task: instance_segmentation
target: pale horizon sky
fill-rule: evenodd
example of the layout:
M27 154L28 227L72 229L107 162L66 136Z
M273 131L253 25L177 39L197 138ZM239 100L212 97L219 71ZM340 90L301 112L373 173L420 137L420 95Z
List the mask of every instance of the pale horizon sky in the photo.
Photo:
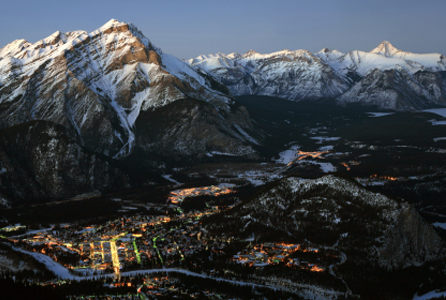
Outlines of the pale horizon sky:
M442 0L379 0L375 1L339 0L300 1L296 0L278 0L274 1L256 0L228 0L224 1L210 0L167 0L163 1L135 0L122 1L112 0L87 0L70 1L42 0L38 1L22 0L11 1L1 0L0 25L2 29L0 36L0 48L15 40L23 38L33 43L46 37L58 30L62 32L78 30L93 31L113 18L123 22L130 22L136 25L152 43L166 52L174 55L181 59L193 58L199 55L221 52L226 53L236 52L243 53L251 49L261 53L267 53L284 49L305 49L315 53L325 47L345 52L356 50L368 51L374 48L382 41L387 40L399 49L418 53L429 53L434 52L446 54L446 1Z

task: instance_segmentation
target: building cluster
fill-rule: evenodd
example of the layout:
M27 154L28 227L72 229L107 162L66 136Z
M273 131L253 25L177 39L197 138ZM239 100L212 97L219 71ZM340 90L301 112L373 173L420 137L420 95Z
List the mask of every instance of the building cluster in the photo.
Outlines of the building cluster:
M148 277L144 280L144 284L138 288L138 294L150 299L159 297L172 298L179 298L181 294L188 298L208 299L225 299L227 298L225 294L219 294L209 290L201 288L196 287L186 286L178 279L167 276L159 276L157 277Z
M186 197L193 197L205 195L214 196L218 196L226 194L229 194L234 192L229 185L220 184L219 186L212 186L198 187L183 189L175 190L171 192L168 198L168 202L175 204L181 203Z
M2 233L18 233L26 230L26 226L19 224L14 224L16 225L12 225L5 227L1 228L0 231Z
M201 217L218 212L218 208L210 207L203 211L187 213L172 217L163 215L159 216L150 216L136 215L129 217L122 217L104 224L81 227L68 225L48 231L42 231L30 237L24 237L21 241L26 243L28 249L38 251L51 257L73 271L81 273L111 271L118 273L127 267L137 264L143 264L160 267L176 266L182 261L198 252L207 250L218 253L223 251L224 247L231 240L224 238L208 237L206 233L201 227L199 221ZM59 259L67 254L71 254L71 260Z
M282 263L289 267L296 267L308 269L312 271L322 271L324 270L314 264L310 264L308 261L295 257L294 253L299 250L303 252L311 252L318 253L320 249L314 248L303 248L298 244L270 243L266 243L253 245L250 243L244 251L240 252L233 256L233 260L246 266L263 267L269 265L276 265Z
M107 294L103 295L85 295L79 296L71 295L66 297L67 300L133 300L140 299L139 295L138 294L134 294L110 295Z

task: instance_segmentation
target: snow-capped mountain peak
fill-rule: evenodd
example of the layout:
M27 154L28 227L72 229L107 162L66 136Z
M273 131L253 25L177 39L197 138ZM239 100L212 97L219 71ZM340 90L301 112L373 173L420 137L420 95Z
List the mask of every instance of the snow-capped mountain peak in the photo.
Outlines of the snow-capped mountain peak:
M128 23L122 22L119 21L113 18L112 18L102 26L98 29L101 31L104 31L108 29L108 28L115 27L125 26L129 24Z
M340 59L341 57L345 55L345 54L337 50L331 50L327 48L324 48L318 52L317 51L314 55L320 58L325 61L332 61Z
M377 47L370 51L370 53L373 53L383 55L386 57L392 57L396 54L409 53L398 49L392 45L389 41L382 41Z
M250 50L243 55L243 57L246 57L244 58L255 56L261 54L257 52L251 49L252 50Z
M24 39L18 39L6 45L5 47L1 48L0 49L0 60L4 57L8 56L23 50L25 48L26 48L31 45L29 42Z
M437 53L425 54L417 54L400 50L387 41L383 41L376 48L369 52L357 50L351 51L345 54L337 50L332 50L325 48L313 54L306 50L283 50L266 54L261 54L251 50L241 56L237 54L227 55L221 54L208 56L204 55L187 61L193 68L206 72L229 87L233 95L237 96L246 95L259 95L279 97L294 101L327 98L336 98L340 102L356 102L374 98L366 103L380 106L387 109L408 110L426 108L431 106L446 105L446 84L445 80L446 64L445 56ZM388 85L397 90L390 93L385 89ZM404 80L391 76L392 72L401 75Z
M82 144L95 151L118 158L130 155L137 144L138 136L135 132L140 115L173 103L179 100L192 99L200 101L209 109L213 108L216 115L224 112L229 117L233 112L234 100L224 92L214 89L220 85L210 77L197 72L185 63L155 47L133 24L121 22L113 19L91 33L76 31L64 33L57 31L51 35L33 44L19 39L0 50L0 127L7 127L33 120L45 120L55 122L65 126L72 132L76 132ZM221 116L221 137L231 139L237 154L254 152L241 144L251 142L251 137L245 132L253 130L247 113L240 112L241 118L230 121ZM183 145L175 144L184 148L184 153L197 151L206 156L206 148L213 149L212 143L217 144L216 133L206 146L205 141L199 145L187 142ZM216 148L217 152L232 152L227 148ZM147 150L150 139L146 138L143 147ZM198 114L200 110L196 110L193 114ZM185 138L192 138L188 135L184 134Z

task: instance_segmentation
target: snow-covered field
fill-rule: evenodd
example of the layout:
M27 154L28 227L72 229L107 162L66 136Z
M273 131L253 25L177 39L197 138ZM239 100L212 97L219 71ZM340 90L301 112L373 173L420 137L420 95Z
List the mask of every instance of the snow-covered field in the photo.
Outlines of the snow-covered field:
M441 223L438 222L431 224L436 227L442 228L442 229L446 230L446 223Z
M279 179L283 177L277 174L267 172L260 170L251 170L253 171L249 171L243 172L238 174L238 178L247 180L248 181L253 185L255 186L259 186L271 181Z
M443 140L446 140L446 137L436 137L438 138L433 138L433 141L436 142Z
M414 296L413 300L426 300L440 297L442 296L446 296L446 291L443 291L436 290L432 291L420 296L416 295Z
M315 162L315 164L318 164L324 173L336 172L337 171L336 167L335 167L330 163L325 163Z
M323 142L336 141L340 139L340 137L334 137L320 136L316 136L314 137L310 137L310 139L318 140L319 141L315 144L322 144Z
M289 149L279 153L279 158L274 161L278 164L283 164L287 165L293 162L295 163L302 164L306 163L311 164L319 165L323 172L326 173L332 172L336 172L337 169L331 163L327 162L322 162L311 160L305 159L297 160L299 153L300 146L294 145ZM331 141L339 139L339 137L311 137L317 139L322 139L317 143L321 143L321 140L329 140ZM334 146L329 145L318 148L319 151L328 151L332 150Z
M173 175L169 174L164 174L166 175L162 175L162 177L178 185L179 185L183 184L179 182L172 178Z
M357 182L361 184L363 186L381 186L385 184L386 182L387 181L381 180L375 180L371 181L370 178L356 178Z
M287 164L297 159L298 154L297 150L301 149L299 145L292 145L290 149L279 153L279 158L275 160L276 163L283 164Z
M334 146L332 145L326 145L328 146L323 146L318 148L318 151L330 151L334 149Z
M369 117L381 117L385 116L392 115L395 113L393 112L367 112L368 115L369 113Z
M435 120L429 120L433 126L442 125L446 125L446 121L438 121L434 119Z
M425 112L433 113L446 118L446 108L437 108L433 109L428 109L422 111Z

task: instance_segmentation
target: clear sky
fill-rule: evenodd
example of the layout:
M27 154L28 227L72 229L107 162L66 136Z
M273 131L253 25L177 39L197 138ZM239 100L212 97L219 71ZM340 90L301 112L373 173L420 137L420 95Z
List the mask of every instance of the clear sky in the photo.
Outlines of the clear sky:
M382 40L388 40L396 47L403 50L419 53L436 52L446 54L446 0L319 0L309 1L287 0L120 0L0 0L0 48L20 37L34 43L58 30L63 32L77 30L94 31L112 18L125 22L133 22L157 47L182 59L194 57L199 55L220 52L227 53L236 52L243 53L251 49L264 53L287 49L304 49L314 52L326 47L346 52L357 49L369 51L378 45Z

